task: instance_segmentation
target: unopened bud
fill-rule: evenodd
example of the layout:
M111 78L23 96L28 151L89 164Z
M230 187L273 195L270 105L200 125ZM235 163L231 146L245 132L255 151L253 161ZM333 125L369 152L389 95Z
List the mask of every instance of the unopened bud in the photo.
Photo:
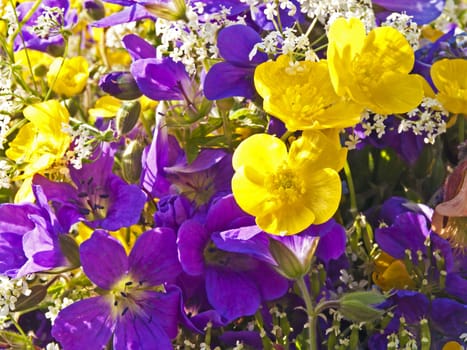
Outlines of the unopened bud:
M122 162L121 160L123 176L126 181L130 183L135 183L139 181L142 169L142 163L141 159L144 146L137 140L132 140L127 146L122 156Z
M379 319L385 312L369 305L378 304L384 301L385 297L381 294L371 291L367 292L355 292L344 294L339 301L339 310L346 319L356 322L364 322Z
M105 9L103 3L99 0L85 0L83 3L83 7L88 15L94 20L99 20L105 17Z
M165 2L161 2L145 4L144 6L148 12L149 12L160 18L171 21L182 20L187 20L186 13L186 5L184 0L169 0Z
M141 105L139 101L131 101L127 102L124 102L118 110L116 114L116 125L118 133L122 135L126 134L131 131L136 124L139 118L141 111Z
M78 267L81 265L79 251L79 247L77 243L72 236L67 234L59 235L59 242L60 248L63 254L67 259L72 267Z
M270 251L273 257L278 265L276 268L278 272L284 276L289 279L298 279L303 277L308 271L310 266L303 266L299 260L295 255L289 248L279 241L275 239L271 238L269 241L269 245Z
M120 71L118 72L112 72L105 75L101 77L99 83L99 87L105 92L119 99L124 100L132 100L140 97L142 94L135 80L130 72L124 72Z

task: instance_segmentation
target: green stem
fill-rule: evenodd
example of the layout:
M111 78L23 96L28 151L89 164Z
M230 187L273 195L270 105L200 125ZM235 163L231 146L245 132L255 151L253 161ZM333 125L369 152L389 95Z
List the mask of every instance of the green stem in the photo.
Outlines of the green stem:
M348 161L346 161L344 165L344 170L347 181L348 188L350 197L350 210L351 214L355 217L358 212L358 210L356 198L356 194L354 184L352 177L352 175Z
M26 335L21 327L17 321L12 317L11 316L11 321L20 334L25 340L27 344L26 346L26 350L32 350L33 348L33 344L31 340L31 338Z
M309 350L318 350L317 343L317 315L315 312L308 288L307 287L304 278L300 278L296 280L296 282L299 289L305 302L307 314L308 314L308 326Z

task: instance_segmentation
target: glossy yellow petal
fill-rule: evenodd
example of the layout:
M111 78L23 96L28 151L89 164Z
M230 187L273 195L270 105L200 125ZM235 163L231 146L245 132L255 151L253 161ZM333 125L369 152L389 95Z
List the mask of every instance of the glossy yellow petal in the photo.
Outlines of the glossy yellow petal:
M257 215L263 211L268 202L271 198L271 195L263 185L263 182L251 181L251 174L249 177L245 172L245 167L238 168L232 179L232 191L236 201L241 208L246 212L252 215Z
M48 101L31 105L25 108L23 112L24 116L36 127L39 132L52 137L56 137L63 134L62 127L63 129L63 124L68 124L69 120L69 114L67 109L56 100L48 100Z
M242 166L248 166L262 171L263 172L273 172L277 168L279 164L287 159L287 150L285 145L279 138L266 134L255 134L242 141L235 151L233 156L232 163L235 170Z
M292 167L300 168L303 173L310 173L315 169L330 168L338 171L342 169L346 160L347 154L347 149L341 146L339 138L339 131L336 129L330 129L326 130L308 130L303 132L302 137L292 143L289 153L289 163Z
M69 97L70 97L82 92L86 85L89 75L89 67L85 57L80 56L69 58L65 58L59 57L54 60L50 66L49 71L47 74L47 81L49 86L55 93Z
M266 112L282 120L289 131L312 129L320 129L333 127L342 128L353 126L359 121L362 107L336 95L330 79L327 61L323 60L316 62L303 61L293 62L287 55L282 55L274 62L267 62L257 67L255 74L255 85L258 92L263 98L263 107Z
M366 53L372 56L375 63L382 71L387 71L404 73L408 73L412 70L415 60L415 58L413 50L406 38L397 30L391 27L386 26L375 28L369 33L362 50L362 54Z
M444 108L453 113L458 113L467 114L467 60L463 59L442 59L434 63L431 68L431 75L433 82L438 90L437 96L438 100L442 103Z
M352 84L351 68L352 62L361 51L363 46L366 35L364 25L360 20L353 18L348 20L343 18L337 18L331 25L329 29L328 36L329 43L327 51L327 58L330 63L329 70L332 83L337 94L341 96L348 94L348 84Z
M305 207L300 202L293 205L285 205L278 207L275 211L264 214L259 214L256 219L257 225L266 232L277 235L290 235L299 233L309 227L315 220L314 212Z
M342 188L340 177L336 171L330 168L326 168L310 174L303 174L304 179L306 179L306 193L303 197L302 204L312 211L315 216L314 224L320 224L325 222L331 218L336 212L339 206L341 198Z
M414 74L410 75L399 73L391 73L382 76L379 82L372 89L367 105L370 110L376 113L384 114L401 113L406 113L417 107L421 102L424 96L423 81L422 77Z
M101 97L96 101L94 108L89 109L89 116L95 120L98 117L107 118L111 118L116 116L117 112L122 104L122 101L110 95L105 96Z

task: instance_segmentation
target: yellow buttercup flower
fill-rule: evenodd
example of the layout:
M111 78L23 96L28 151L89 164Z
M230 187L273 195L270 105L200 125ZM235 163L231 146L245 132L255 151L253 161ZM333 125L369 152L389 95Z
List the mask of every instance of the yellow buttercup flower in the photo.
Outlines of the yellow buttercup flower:
M410 111L419 105L423 97L423 77L413 74L409 74L413 67L414 61L414 53L409 43L401 33L392 27L377 27L366 36L364 25L361 20L354 18L347 20L341 17L331 24L328 35L329 41L327 53L331 80L335 90L339 96L345 96L376 113L384 114L403 113Z
M71 136L62 130L63 125L68 124L69 116L68 110L55 100L50 100L25 107L23 112L24 116L29 122L20 128L18 133L13 141L9 143L9 147L5 152L7 157L16 162L21 173L12 180L25 180L22 188L20 189L21 197L28 197L30 184L30 179L37 173L43 173L55 163L61 161L71 141Z
M442 104L445 109L453 113L458 113L467 114L467 60L463 59L444 59L437 61L432 65L430 73L434 84L438 90L437 98Z
M303 136L293 142L288 153L286 146L279 138L266 134L256 134L243 141L234 152L233 159L233 165L235 172L232 181L232 188L235 199L240 207L248 213L256 217L256 224L265 231L272 234L287 235L299 233L311 225L323 223L332 217L338 208L341 196L341 184L338 172L343 166L346 158L346 150L340 147L337 130L318 131L310 130L304 132Z
M53 57L45 53L36 50L28 49L23 49L14 53L15 63L21 68L23 73L22 75L24 80L27 81L31 74L35 81L40 81L47 71L49 67L53 60Z
M286 55L282 55L275 61L271 61L260 64L255 70L254 81L257 92L264 98L263 107L265 111L275 116L283 121L288 129L292 131L299 130L333 128L343 128L353 126L359 122L363 107L336 95L330 80L327 60L322 60L318 62L302 61L294 62Z
M85 58L81 56L70 58L57 58L53 61L47 74L47 81L49 85L55 93L64 95L67 97L73 96L82 92L86 85L89 76L88 67L89 69L88 63Z

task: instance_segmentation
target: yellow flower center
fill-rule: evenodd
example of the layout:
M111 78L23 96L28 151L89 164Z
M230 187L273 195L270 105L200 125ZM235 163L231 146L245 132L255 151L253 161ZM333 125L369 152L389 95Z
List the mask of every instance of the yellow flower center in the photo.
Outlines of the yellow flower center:
M155 287L149 286L143 281L136 281L129 276L125 276L112 287L108 296L109 296L113 306L112 313L114 319L120 316L124 316L129 312L132 314L140 314L144 311L141 308L141 304L140 300L144 298L144 292L150 290L160 292L165 292L165 288L161 285Z
M384 70L382 64L378 63L378 60L377 60L369 54L358 54L352 61L352 71L355 79L359 84L360 88L365 92L371 91L372 86L378 81L377 78L381 76Z
M286 203L292 203L299 199L305 192L305 184L304 182L295 170L291 169L286 165L281 165L275 173L269 175L266 179L265 184L269 192L274 196L276 200L282 201Z

